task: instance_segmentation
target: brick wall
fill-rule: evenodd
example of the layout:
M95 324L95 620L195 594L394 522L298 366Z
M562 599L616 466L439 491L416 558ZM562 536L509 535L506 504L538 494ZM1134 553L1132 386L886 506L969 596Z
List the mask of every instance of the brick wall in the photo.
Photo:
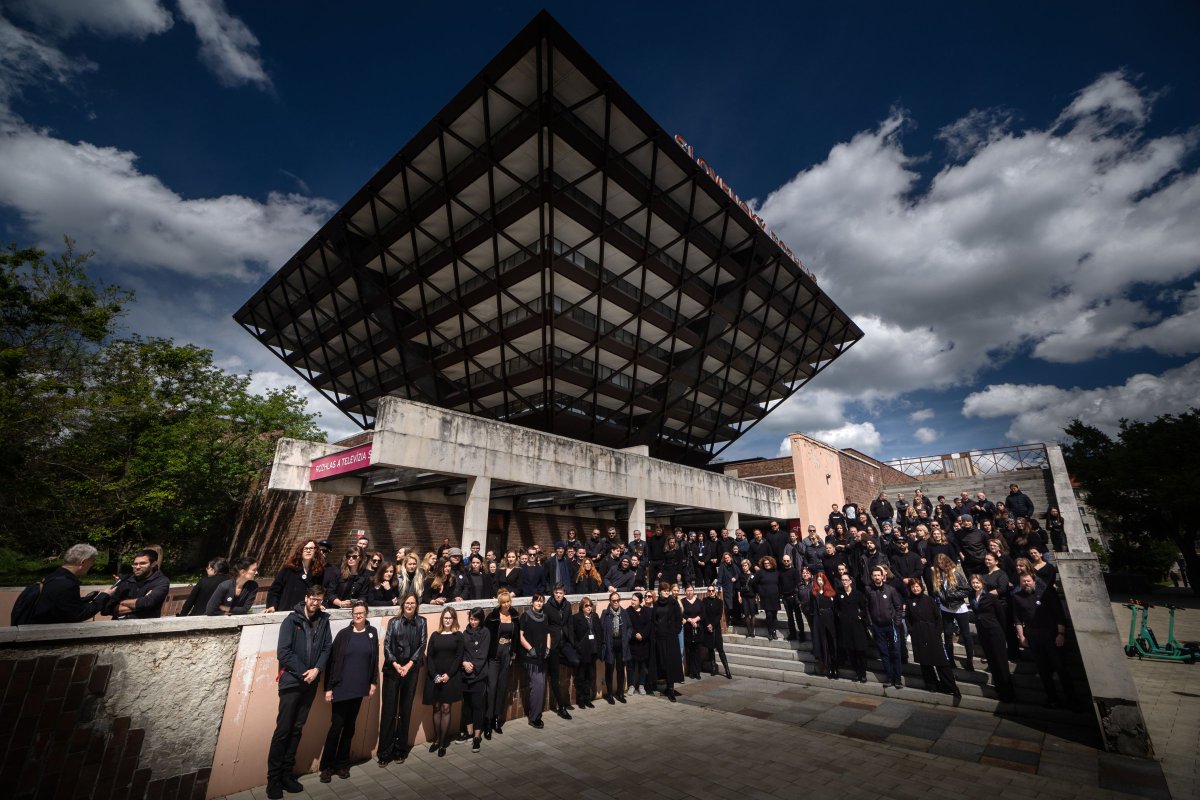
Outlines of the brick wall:
M867 463L844 452L840 452L839 459L843 486L845 495L855 501L865 510L869 509L870 503L878 494L881 490L880 470L874 463ZM844 502L844 498L831 498L830 503L835 501Z
M545 550L552 547L555 541L565 540L568 529L574 527L581 542L588 538L592 529L598 527L605 533L610 526L616 526L624 539L627 533L625 523L619 523L614 519L600 519L589 517L579 517L567 514L551 514L516 511L511 514L508 531L508 549L538 544Z
M739 478L786 490L794 490L796 486L794 467L790 457L784 458L766 459L732 465L726 469L726 474L735 475Z
M65 657L44 656L0 661L0 695L3 699L0 727L0 782L9 798L58 798L204 800L211 770L204 768L177 775L155 775L151 767L138 767L147 731L133 726L131 716L106 717L98 700L106 694L113 666L97 664L97 654L87 652Z

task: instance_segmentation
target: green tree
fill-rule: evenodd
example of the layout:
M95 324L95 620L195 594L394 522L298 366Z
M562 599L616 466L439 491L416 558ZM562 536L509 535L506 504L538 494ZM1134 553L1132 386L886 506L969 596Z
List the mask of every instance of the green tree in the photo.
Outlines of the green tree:
M93 282L84 269L88 256L73 254L69 243L65 254L50 261L38 250L12 247L0 255L0 431L5 443L0 471L0 540L26 553L51 554L83 539L119 558L141 544L160 543L175 555L207 555L222 550L241 500L271 461L279 437L323 439L305 400L292 388L253 393L250 376L229 374L214 364L211 351L162 339L114 338L114 325L132 296L121 289Z
M1088 501L1106 528L1121 533L1130 541L1146 541L1148 551L1154 541L1169 541L1182 553L1195 591L1200 572L1200 556L1196 554L1195 544L1200 528L1200 409L1194 408L1180 415L1165 414L1150 422L1122 421L1116 439L1098 429L1075 420L1065 429L1072 441L1063 448L1069 470L1088 491Z

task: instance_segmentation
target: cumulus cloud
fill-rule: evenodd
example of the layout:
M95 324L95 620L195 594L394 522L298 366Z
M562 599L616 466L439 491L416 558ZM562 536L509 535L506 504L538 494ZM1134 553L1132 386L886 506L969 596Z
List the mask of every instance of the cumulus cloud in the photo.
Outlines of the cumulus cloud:
M933 410L929 408L924 408L913 412L908 415L908 420L913 423L917 423L927 421L933 418L935 414Z
M1076 418L1110 433L1116 433L1121 419L1147 419L1166 413L1179 413L1197 405L1200 394L1200 359L1196 359L1180 367L1165 371L1161 375L1137 374L1128 378L1123 384L1089 389L1060 387L1042 384L998 384L965 397L962 412L965 417L996 418L1013 417L1012 422L1006 433L1007 438L1016 442L1057 441L1063 438L1065 425Z
M273 86L258 54L259 40L242 20L229 14L222 0L178 0L180 13L195 28L200 44L200 58L225 86L237 86L249 84L268 90Z
M914 438L921 443L926 445L931 444L940 438L940 433L929 427L920 427L913 432Z
M812 431L808 435L818 440L840 449L847 448L853 448L865 453L870 454L880 451L882 444L882 436L871 422L856 423L848 422L834 429Z
M105 35L140 38L163 33L173 25L172 14L157 0L15 0L9 3L15 12L41 28L53 29L56 34L67 35L82 29Z

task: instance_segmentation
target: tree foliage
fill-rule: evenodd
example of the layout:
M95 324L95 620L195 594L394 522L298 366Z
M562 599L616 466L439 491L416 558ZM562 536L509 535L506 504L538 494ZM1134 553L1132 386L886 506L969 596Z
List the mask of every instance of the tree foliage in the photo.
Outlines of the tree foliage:
M1116 439L1098 429L1075 420L1065 429L1072 441L1064 447L1068 468L1088 492L1088 501L1105 527L1124 536L1124 545L1136 546L1139 541L1145 542L1147 553L1157 549L1149 543L1156 541L1170 542L1184 557L1190 575L1200 577L1200 558L1196 554L1195 543L1200 527L1200 408L1179 415L1165 414L1150 422L1122 421Z
M137 337L114 338L113 325L132 296L118 289L92 283L82 268L87 256L68 255L47 263L41 251L10 249L0 271L5 373L0 391L5 432L22 439L18 457L9 463L0 502L0 538L27 552L36 547L54 553L77 541L88 541L118 557L141 544L158 543L178 555L204 546L219 550L243 496L272 459L276 441L281 437L322 438L305 400L291 387L259 394L250 391L250 376L229 374L214 364L211 351L169 340Z

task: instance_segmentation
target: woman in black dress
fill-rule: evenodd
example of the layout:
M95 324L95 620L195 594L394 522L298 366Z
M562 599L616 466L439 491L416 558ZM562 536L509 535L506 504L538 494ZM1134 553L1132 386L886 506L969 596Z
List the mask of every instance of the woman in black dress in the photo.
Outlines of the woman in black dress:
M645 695L649 661L651 650L652 629L651 610L642 604L644 594L635 591L630 600L629 610L631 636L629 644L630 657L628 682L633 693Z
M484 737L490 740L492 732L503 734L502 726L509 698L508 683L508 673L515 653L519 631L519 619L512 609L512 593L502 588L497 595L498 606L489 613L485 623L490 633L489 650L487 669L488 673L488 707L487 715L488 723L484 731Z
M751 563L747 558L741 561L741 570L736 579L735 587L738 597L738 603L747 631L748 638L755 638L754 628L757 610Z
M683 620L685 667L686 678L700 679L701 649L703 645L705 628L704 613L701 600L696 597L693 586L689 584L686 588L684 597L681 604L681 609Z
M490 633L483 624L486 615L483 609L477 608L471 611L467 629L463 632L464 648L463 670L464 676L464 698L462 714L468 735L473 738L472 753L480 752L482 734L486 726L487 710L487 663L490 641Z
M855 673L855 679L861 683L866 683L866 651L869 645L869 638L867 633L868 613L868 602L864 593L855 589L854 580L848 573L842 576L842 589L835 598L835 608L837 616L840 647L847 655L851 667Z
M315 585L322 585L326 566L323 552L314 540L309 540L299 543L289 559L277 573L268 592L265 613L280 611L290 612L303 601L309 587Z
M521 647L521 660L527 675L529 686L529 695L526 705L528 724L537 729L545 728L542 717L545 700L546 663L551 641L549 623L544 612L545 597L540 593L535 593L532 597L530 607L520 617L519 639Z
M754 592L758 599L759 605L763 611L766 619L767 637L769 641L777 639L778 620L777 615L781 606L780 582L775 560L772 556L766 556L761 560L759 572L755 573L752 580Z
M837 618L834 600L836 593L825 572L817 572L814 578L811 598L812 626L814 633L813 649L822 674L831 679L838 679L838 666L839 660Z
M363 697L375 697L379 677L379 648L377 630L367 621L367 604L359 599L351 607L352 623L340 631L334 639L324 677L325 699L332 704L331 720L320 762L320 782L329 783L334 772L341 778L349 778L349 753L355 730L357 720Z
M908 596L905 602L905 616L908 632L911 639L913 659L920 665L926 690L932 692L938 690L960 696L953 672L953 666L946 651L942 634L943 624L941 612L934 600L925 591L921 580L911 579L907 582Z
M399 595L395 578L395 566L389 562L385 562L376 568L372 576L371 585L366 594L366 601L372 607L384 607L398 605Z
M255 600L259 586L254 579L257 575L257 562L248 558L241 558L234 562L233 567L234 576L221 583L209 598L206 610L207 616L226 615L241 615L249 612Z
M1027 550L1029 558L1028 559L1034 571L1035 577L1047 586L1054 586L1056 582L1058 573L1057 567L1044 559L1042 551L1035 546L1031 546Z
M666 682L665 695L671 702L677 702L673 684L683 681L682 656L680 649L679 638L683 622L681 609L677 600L670 594L671 588L668 583L662 581L659 585L659 596L652 609L652 618L653 648L651 660L652 675L650 676L648 686L656 688L657 678L662 677Z
M706 596L702 602L703 615L704 643L709 650L709 655L711 662L711 676L717 676L716 660L718 656L725 671L725 678L732 679L726 655L723 647L722 624L722 618L725 607L724 601L718 596L716 585L709 585L706 590Z
M595 695L596 663L601 656L603 636L599 617L595 614L593 601L585 595L580 602L580 610L572 616L568 639L573 645L578 653L580 662L576 670L575 682L576 704L580 709L594 708L593 701Z
M433 706L433 738L428 750L443 758L450 739L451 705L463 698L463 681L462 677L465 647L463 634L459 630L457 614L453 609L447 608L440 613L438 630L430 637L426 653L427 679L423 698L425 704Z
M1002 596L988 589L983 577L974 574L970 580L972 594L969 602L975 617L977 635L988 663L988 668L1001 701L1016 702L1012 678L1009 669L1006 630L1009 625L1007 610Z

